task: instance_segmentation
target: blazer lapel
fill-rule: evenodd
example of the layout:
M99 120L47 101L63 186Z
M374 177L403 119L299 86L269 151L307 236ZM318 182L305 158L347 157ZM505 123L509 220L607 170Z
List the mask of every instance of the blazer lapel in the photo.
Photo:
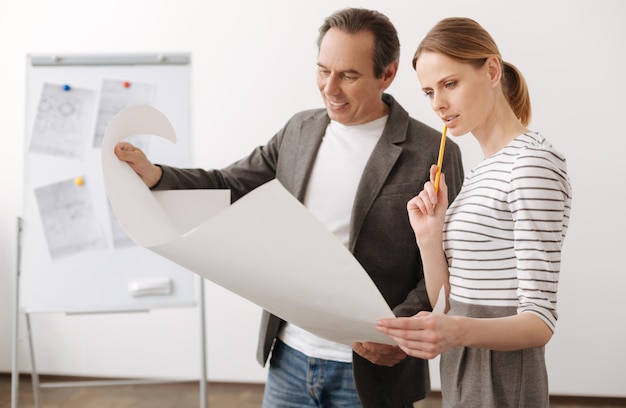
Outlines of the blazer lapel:
M365 168L358 187L354 203L350 228L349 251L354 250L363 223L374 201L380 193L389 174L403 150L398 144L405 141L408 127L408 114L390 95L384 95L384 100L390 107L390 111L386 126L380 139L375 147Z
M293 195L301 202L303 201L310 174L325 133L329 120L327 114L317 116L313 119L305 121L301 124L300 139L296 155L298 162L295 168L294 185Z

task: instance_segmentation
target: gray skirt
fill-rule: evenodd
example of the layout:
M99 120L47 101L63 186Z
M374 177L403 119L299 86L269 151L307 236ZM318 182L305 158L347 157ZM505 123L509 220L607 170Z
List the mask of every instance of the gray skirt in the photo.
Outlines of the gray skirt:
M442 397L442 408L536 408L549 407L548 377L545 362L545 347L533 348L507 352L463 347L455 347L443 353L440 362ZM451 300L449 315L454 315L481 318L488 318L509 316L518 313L514 307L503 307L471 305Z

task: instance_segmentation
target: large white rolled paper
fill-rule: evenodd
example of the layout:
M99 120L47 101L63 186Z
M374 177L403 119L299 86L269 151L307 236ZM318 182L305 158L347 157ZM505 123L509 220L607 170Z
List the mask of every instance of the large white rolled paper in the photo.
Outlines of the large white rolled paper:
M229 206L228 202L229 192L225 190L175 190L163 192L151 192L126 162L119 161L113 151L115 144L129 136L140 134L161 136L175 143L175 133L166 116L150 106L132 106L122 110L113 118L105 133L102 148L102 164L106 189L113 209L124 229L135 242L233 292L284 319L322 337L348 345L365 341L394 344L390 338L374 329L377 319L395 316L367 273L345 247L299 202L276 180L266 183Z

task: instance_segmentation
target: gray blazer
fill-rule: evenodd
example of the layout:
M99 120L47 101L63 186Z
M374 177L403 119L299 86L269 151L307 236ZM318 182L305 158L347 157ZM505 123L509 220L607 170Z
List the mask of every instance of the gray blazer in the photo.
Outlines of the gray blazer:
M384 94L383 99L391 108L385 129L364 170L356 195L351 219L349 249L368 273L396 316L410 316L422 310L431 310L424 284L420 256L406 212L406 203L420 192L429 175L429 167L437 162L441 133L409 117L408 113L389 95ZM266 145L255 148L249 156L221 170L181 169L163 166L163 177L154 189L222 188L231 190L233 202L260 185L275 178L299 200L303 201L313 163L330 120L324 108L297 113ZM399 407L424 398L430 390L428 364L424 360L408 357L393 367L378 366L353 353L353 367L356 386L364 408ZM447 140L443 166L451 202L460 189L463 181L463 170L460 151L456 143ZM262 366L266 363L281 325L281 319L264 311L261 324L257 357Z

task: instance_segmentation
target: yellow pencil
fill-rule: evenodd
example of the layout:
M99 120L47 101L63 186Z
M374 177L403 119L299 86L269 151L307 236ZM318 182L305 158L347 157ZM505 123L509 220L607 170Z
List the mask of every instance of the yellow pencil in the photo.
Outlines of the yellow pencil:
M439 153L437 165L437 170L434 187L435 187L435 191L438 192L439 185L443 159L445 146L446 136L447 130L447 126L444 125L443 129L442 134Z

